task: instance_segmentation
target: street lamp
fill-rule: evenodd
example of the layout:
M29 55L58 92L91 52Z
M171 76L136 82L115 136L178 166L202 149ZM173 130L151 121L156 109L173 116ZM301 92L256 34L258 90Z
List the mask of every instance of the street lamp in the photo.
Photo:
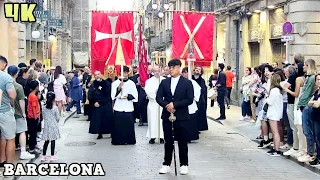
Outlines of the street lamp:
M32 34L32 38L37 39L39 38L41 34L40 35L40 31L36 30L37 31L33 31Z
M162 18L164 17L164 13L160 11L158 14L159 17Z
M170 6L168 2L168 0L153 0L152 9L154 10L158 10L158 17L163 18L164 16L164 12L168 10Z
M57 38L53 35L49 35L48 40L51 42L55 40Z

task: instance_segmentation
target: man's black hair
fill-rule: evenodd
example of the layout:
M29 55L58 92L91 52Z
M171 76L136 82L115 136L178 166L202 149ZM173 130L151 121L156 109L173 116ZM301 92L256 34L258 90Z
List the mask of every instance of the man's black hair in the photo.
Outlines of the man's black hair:
M182 73L188 73L188 67L184 67L182 70Z
M39 85L39 82L35 80L32 80L29 85L29 86L32 91L36 89Z
M219 63L218 66L221 70L222 72L224 70L225 66L223 63Z
M231 70L231 66L229 64L227 67L227 70Z
M31 59L29 62L30 66L34 64L36 61L36 59Z
M180 66L180 68L182 64L180 60L178 59L173 59L169 61L168 64L169 67Z
M274 69L271 65L267 64L266 64L264 68L267 68L270 72L274 72Z
M9 64L8 63L7 59L3 56L0 55L0 61L4 62L5 64Z
M129 67L125 66L123 66L123 72L129 73L130 69L129 71Z
M19 63L18 66L20 68L27 68L28 66L24 63Z

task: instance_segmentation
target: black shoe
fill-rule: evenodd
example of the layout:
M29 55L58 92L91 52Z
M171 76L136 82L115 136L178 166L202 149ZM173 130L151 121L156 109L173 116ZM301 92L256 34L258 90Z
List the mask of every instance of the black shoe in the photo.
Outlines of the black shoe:
M7 162L5 161L1 163L0 164L0 168L4 167L4 164Z
M266 140L262 140L261 142L260 140L260 143L258 147L259 149L268 148L266 147L270 146L271 142L270 140L264 141Z
M102 135L98 135L97 139L102 139L104 137Z
M137 126L143 126L144 125L143 122L139 122L139 125Z
M164 139L162 138L160 138L160 144L164 144Z
M270 156L276 157L281 156L281 152L274 149L271 150L266 153Z
M215 120L225 120L227 118L225 117L220 117Z
M153 137L151 140L150 138L149 144L155 144L155 139Z
M317 158L311 162L308 163L312 166L320 166L320 162Z
M227 109L230 109L230 105L229 106L228 104Z

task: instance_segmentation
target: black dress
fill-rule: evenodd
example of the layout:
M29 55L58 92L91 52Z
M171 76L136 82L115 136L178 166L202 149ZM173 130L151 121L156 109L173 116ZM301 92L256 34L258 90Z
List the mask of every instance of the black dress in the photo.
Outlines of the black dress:
M200 98L198 103L197 101L198 110L197 112L198 128L199 131L203 131L208 130L207 117L207 88L204 79L200 76L197 80L193 75L192 79L196 81L199 85L201 88L201 93Z
M147 123L147 108L149 100L145 98L147 97L147 95L145 91L141 86L139 89L139 97L138 97L139 99L138 104L140 112L140 122L145 123Z
M112 142L110 142L114 145L117 145L136 144L135 132L134 121L135 121L133 112L126 112L122 111L122 112L114 110L114 127L111 135L112 139ZM131 95L132 98L134 99L132 95L128 93L128 97ZM124 82L127 82L129 80L124 80ZM119 92L120 94L120 91L117 91L117 96ZM115 103L117 100L118 99L115 99Z
M109 134L112 132L113 126L113 112L112 108L111 89L111 84L107 81L103 80L101 81L97 81L95 80L91 86L90 86L88 94L88 99L91 106L91 111L92 111L90 119L90 122L89 133L94 134ZM96 107L94 106L95 102L98 102L100 106Z

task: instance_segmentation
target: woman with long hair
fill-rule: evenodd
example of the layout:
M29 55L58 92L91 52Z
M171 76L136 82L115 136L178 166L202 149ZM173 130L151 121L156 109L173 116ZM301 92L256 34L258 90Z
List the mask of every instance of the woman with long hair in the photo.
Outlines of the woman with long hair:
M55 98L56 103L58 107L60 115L61 115L64 105L66 101L65 86L67 82L65 76L63 75L61 66L56 66L54 73L54 79L53 86L54 92L56 97Z
M304 156L306 153L306 138L304 134L303 135L302 124L302 113L300 109L298 107L298 103L300 98L302 94L302 91L305 79L303 69L303 64L299 63L297 66L296 76L295 83L295 87L290 87L290 89L286 87L284 87L284 91L285 91L289 94L295 97L294 106L290 108L287 109L290 126L292 130L293 134L293 148L292 148L288 151L284 152L283 155L288 156L292 156L297 157Z
M305 73L306 78L305 81L304 86L302 90L302 94L299 100L298 106L302 112L302 124L303 132L306 137L307 141L307 154L298 158L298 161L303 162L309 162L313 161L314 152L315 148L314 143L315 142L313 130L314 128L311 118L311 116L312 108L308 106L308 104L315 90L315 75L317 71L315 61L311 59L309 59L304 62L303 70Z
M280 85L281 78L279 74L274 74L271 76L270 83L271 81L270 87L270 91L269 96L266 100L267 105L268 103L267 117L273 136L273 138L274 148L267 152L268 155L273 156L280 156L281 152L279 151L280 145L280 137L278 129L278 123L282 117L283 115L283 104L282 89Z

